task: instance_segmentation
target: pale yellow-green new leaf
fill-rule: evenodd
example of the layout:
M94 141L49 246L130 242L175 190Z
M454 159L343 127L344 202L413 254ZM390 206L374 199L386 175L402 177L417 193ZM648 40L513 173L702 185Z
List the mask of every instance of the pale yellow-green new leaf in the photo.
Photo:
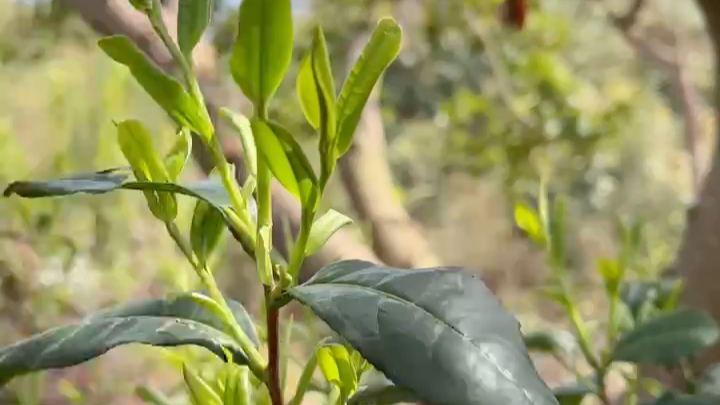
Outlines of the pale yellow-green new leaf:
M339 212L331 209L316 220L313 224L310 232L306 249L306 255L309 256L315 253L321 249L334 233L344 226L351 224L353 222L350 218Z

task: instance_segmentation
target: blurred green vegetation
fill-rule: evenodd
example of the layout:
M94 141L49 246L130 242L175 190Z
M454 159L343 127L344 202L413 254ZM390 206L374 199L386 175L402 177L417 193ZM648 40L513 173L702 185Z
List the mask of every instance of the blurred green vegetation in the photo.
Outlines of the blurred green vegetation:
M607 11L623 11L622 1L543 0L535 3L526 28L519 32L503 27L497 17L497 0L429 0L412 4L398 18L405 28L407 41L401 55L384 76L382 102L390 165L402 203L419 223L444 262L478 268L503 280L500 296L531 320L547 315L520 305L543 265L529 243L512 232L512 205L517 199L532 200L542 176L548 180L551 194L567 195L569 223L578 224L568 232L571 268L591 291L598 282L588 269L618 248L614 228L618 219L643 220L645 244L636 277L653 277L670 265L684 224L684 212L693 195L679 98L672 92L666 72L633 50L606 16ZM73 12L55 2L24 3L0 0L0 187L15 179L35 179L123 165L112 121L137 117L154 130L156 145L168 149L173 126L124 70L99 53L94 34ZM137 194L120 194L52 200L0 199L0 328L2 344L116 301L191 286L194 279ZM311 12L297 17L297 45L290 76L295 74L315 21L323 24L336 71L345 70L347 48L382 15L391 12L390 2L363 0L314 0ZM700 20L692 2L656 1L649 7L643 24L652 38L653 29L671 25L693 56L690 72L701 97L708 93L710 63ZM296 104L293 80L284 82L274 108L302 139L312 136ZM220 70L227 74L227 49L236 26L235 12L219 2L212 39L222 53ZM221 257L221 278L236 295L243 291L243 273L238 269L249 264L242 254L232 251ZM703 99L698 113L702 124L701 150L709 151L711 111ZM331 186L330 203L340 210L351 212L337 178ZM185 204L180 215L187 222L192 207ZM195 166L189 176L201 176Z

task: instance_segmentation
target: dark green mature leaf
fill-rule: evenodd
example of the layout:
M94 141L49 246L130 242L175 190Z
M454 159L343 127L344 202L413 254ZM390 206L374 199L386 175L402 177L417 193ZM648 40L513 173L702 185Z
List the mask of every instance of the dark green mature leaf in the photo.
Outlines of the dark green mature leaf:
M635 281L623 283L620 292L620 299L628 306L633 316L636 320L640 314L642 307L647 303L657 308L663 308L678 289L681 280L665 279L654 281Z
M371 93L381 74L399 53L402 40L402 31L400 27L393 19L383 18L379 22L377 27L342 87L337 103L337 157L342 156L349 148L363 109Z
M560 405L580 405L587 396L593 393L592 389L583 385L576 385L574 386L570 386L557 388L553 390L554 393Z
M323 269L307 282L289 290L289 294L310 308L379 370L399 386L412 390L421 401L439 405L512 404L523 405L558 404L554 395L538 376L525 347L517 320L506 311L478 277L455 268L408 270L380 267L368 262L351 260L336 263Z
M244 0L241 4L239 14L239 28L231 59L231 72L234 79L244 93L255 105L259 109L264 109L277 90L291 62L293 42L293 24L290 0ZM257 111L262 115L266 111Z
M614 350L613 360L650 365L671 365L686 357L693 355L714 344L720 336L720 330L716 322L707 314L701 311L692 309L682 309L677 311L660 315L638 326L633 330L621 337Z
M116 35L99 40L98 45L107 55L117 62L127 67L138 82L153 99L179 124L191 128L206 138L214 133L213 127L204 105L200 104L195 98L191 97L179 82L172 77L167 75L144 54L131 40L124 36Z
M162 191L185 195L204 200L216 207L227 207L231 206L228 195L220 181L212 178L183 185L172 183L157 183L138 181L129 181L130 173L126 168L118 168L92 173L82 174L60 179L44 181L19 181L11 183L3 192L4 197L8 197L14 194L27 198L41 198L72 195L80 193L95 194L102 194L121 189L144 191L142 190Z
M233 354L233 361L239 364L246 364L246 356L230 336L224 332L224 325L204 307L194 301L189 293L170 298L144 300L111 308L89 317L77 325L59 327L0 349L0 381L8 381L16 376L40 370L70 367L100 356L120 345L141 344L165 347L192 345L203 347L225 360L225 349ZM247 312L237 303L232 303L235 317L251 339L257 344L257 337Z
M188 61L192 61L192 52L195 47L202 37L203 33L210 23L213 7L213 0L180 0L178 5L177 28L178 45L182 53L184 54Z

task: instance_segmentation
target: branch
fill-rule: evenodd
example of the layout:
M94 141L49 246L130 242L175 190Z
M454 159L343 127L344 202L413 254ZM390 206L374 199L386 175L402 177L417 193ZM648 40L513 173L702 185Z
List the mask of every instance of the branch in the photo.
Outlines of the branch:
M151 26L144 15L132 8L128 1L120 0L65 0L77 10L86 22L102 35L122 34L127 36L132 40L157 64L169 72L174 72L175 68L171 57L153 31ZM306 260L303 268L305 276L336 260L352 258L378 262L378 258L364 245L357 241L349 230L341 229L328 242L321 251ZM288 223L294 235L298 232L300 221L300 203L274 180L272 187L273 199L273 221L277 224ZM226 157L238 168L238 179L242 185L244 177L242 170L242 147L236 136L222 137L221 126L217 118L219 109L224 103L219 95L208 92L205 98L212 119L217 123L218 133L222 140ZM207 87L217 83L217 52L208 41L200 41L194 52L195 70L203 87ZM196 138L193 144L193 156L206 175L213 167L212 162L202 143ZM287 259L289 253L285 243L286 239L281 226L273 227L275 246ZM171 9L165 12L169 31L174 34L175 19Z
M682 53L679 37L676 33L672 33L675 39L674 47L670 49L661 47L659 43L653 44L646 40L641 39L634 31L639 14L645 4L645 0L635 0L629 11L623 16L609 15L610 22L618 28L628 44L640 55L653 61L668 73L676 94L681 102L681 113L685 128L685 142L690 161L692 186L695 195L699 191L702 174L698 142L700 134L699 98L683 61L686 59Z

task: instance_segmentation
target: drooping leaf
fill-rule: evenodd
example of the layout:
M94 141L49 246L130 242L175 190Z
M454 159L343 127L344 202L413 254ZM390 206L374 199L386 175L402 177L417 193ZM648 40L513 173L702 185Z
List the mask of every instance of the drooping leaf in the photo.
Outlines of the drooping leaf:
M344 226L351 224L353 220L343 214L331 209L314 222L311 229L306 249L306 255L309 256L315 253L321 249L334 233Z
M225 108L220 108L220 116L224 118L232 125L239 135L243 147L244 163L248 172L248 177L257 178L257 151L255 141L253 135L250 121L243 115L234 112Z
M189 158L192 148L192 137L190 133L187 129L181 129L178 137L170 152L166 156L164 160L164 164L167 170L169 177L169 181L175 182L178 179L185 167Z
M180 0L178 5L177 30L178 46L188 61L192 61L192 54L193 50L200 40L204 32L210 23L213 9L213 0Z
M141 344L165 347L192 345L203 347L225 360L225 349L233 354L233 360L239 364L246 364L246 357L239 346L224 330L224 325L205 308L197 304L188 293L171 298L143 300L111 308L89 317L79 324L55 328L0 349L0 381L7 381L19 375L41 370L70 367L98 357L118 346L129 344ZM237 320L251 339L257 344L257 337L249 317L240 304L232 302L232 309Z
M322 164L321 178L324 183L328 180L335 167L337 154L336 149L337 142L336 125L335 85L325 38L322 28L318 25L315 31L311 53L312 72L318 101L320 132L319 150Z
M545 234L541 220L537 212L528 205L522 202L515 204L514 212L515 220L518 227L524 231L534 242L541 246L544 246L546 242Z
M291 0L245 0L240 4L238 33L231 58L231 72L234 79L244 93L254 104L257 109L266 109L268 103L277 90L291 62L293 42L293 26L291 6ZM257 113L263 115L264 110Z
M138 82L153 99L179 124L191 128L207 139L214 133L213 127L205 106L200 104L195 98L191 97L181 84L171 76L167 75L156 65L128 38L120 35L100 39L98 45L107 55L117 62L127 67Z
M223 185L216 179L211 178L201 181L181 185L173 183L155 183L143 181L130 181L130 172L125 168L116 168L93 173L80 174L60 179L43 181L17 181L12 183L4 190L3 195L8 197L14 194L26 198L41 198L72 195L80 193L97 194L102 194L121 189L132 190L140 190L161 191L185 195L204 200L216 207L229 207L231 203Z
M402 31L399 25L391 18L383 18L379 22L374 32L344 83L337 101L337 156L339 157L346 153L349 148L364 107L381 74L395 58L399 52L402 40Z
M614 360L646 365L668 365L673 364L686 357L694 355L712 345L720 338L720 330L716 322L707 314L701 311L692 309L682 309L677 311L660 315L641 324L621 337L614 350L613 356Z
M540 379L527 353L517 320L505 310L480 279L457 268L408 270L380 267L368 262L351 260L336 263L323 269L305 283L287 291L290 295L309 307L334 330L347 341L373 365L397 385L413 391L420 401L441 405L486 404L517 404L534 405L557 404L554 394Z
M307 121L313 129L319 129L320 125L320 108L317 91L317 87L315 82L312 65L312 49L302 60L296 81L296 94L300 103L302 110Z
M562 330L543 330L528 333L524 335L524 341L529 351L535 351L543 353L556 354L565 354L570 353L577 349L578 345L576 337L570 332Z
M190 238L192 250L196 255L202 267L204 267L207 261L221 239L222 233L226 227L225 219L221 213L203 200L199 200L196 204L191 224Z

